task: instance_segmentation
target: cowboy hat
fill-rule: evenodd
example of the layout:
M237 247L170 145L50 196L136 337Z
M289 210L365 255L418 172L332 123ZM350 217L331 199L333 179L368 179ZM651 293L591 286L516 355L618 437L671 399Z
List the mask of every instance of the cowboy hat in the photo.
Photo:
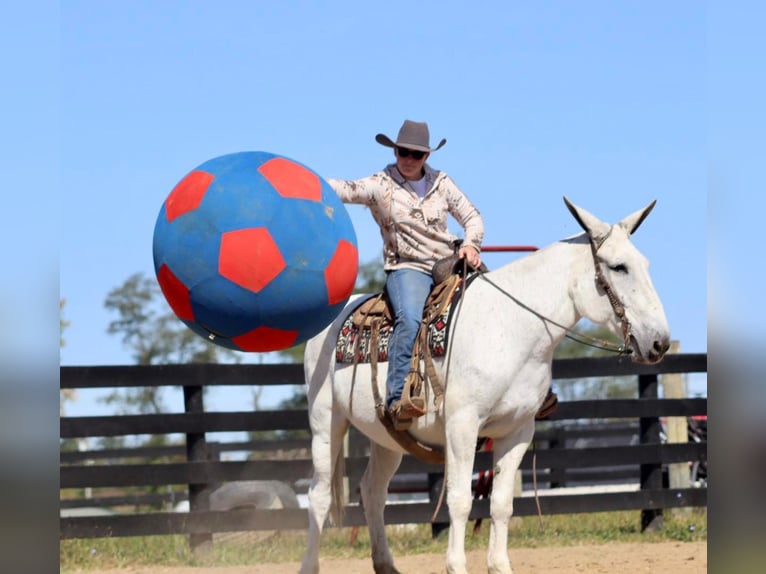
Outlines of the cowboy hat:
M416 122L409 120L405 120L402 125L399 131L396 142L392 141L389 137L384 134L380 133L375 136L376 141L382 145L393 148L400 147L426 152L435 151L439 149L446 143L446 139L442 139L438 145L434 148L430 148L429 137L429 129L427 123L423 122Z

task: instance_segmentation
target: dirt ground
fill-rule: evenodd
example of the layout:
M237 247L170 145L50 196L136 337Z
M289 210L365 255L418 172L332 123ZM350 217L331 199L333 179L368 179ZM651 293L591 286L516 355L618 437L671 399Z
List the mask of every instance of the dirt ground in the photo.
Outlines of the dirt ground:
M532 549L524 548L511 550L510 555L515 574L547 573L560 574L592 574L624 572L634 574L656 574L663 571L679 574L704 574L707 570L707 546L705 542L661 542L640 544L612 544ZM98 571L88 570L89 574L296 574L299 569L299 563L284 563L232 567L202 568L185 567L181 568L145 567ZM445 572L443 555L423 554L396 557L397 568L404 574L441 574ZM321 572L328 574L373 574L370 559L328 559L321 560ZM469 573L486 573L485 551L472 551L467 554Z

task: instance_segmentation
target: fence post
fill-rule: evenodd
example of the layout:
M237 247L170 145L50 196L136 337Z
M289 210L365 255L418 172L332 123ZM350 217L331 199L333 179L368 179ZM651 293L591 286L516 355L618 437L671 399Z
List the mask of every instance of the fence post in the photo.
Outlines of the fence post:
M186 433L186 453L188 462L208 461L208 451L204 432L200 433ZM190 512L210 510L210 484L194 484L190 483L188 487ZM183 386L185 413L204 413L203 396L203 387L199 385ZM203 552L212 549L212 533L191 533L189 537L189 543L193 552Z
M657 490L662 489L662 463L647 463L640 465L640 490ZM661 427L659 417L640 417L640 444L659 444ZM658 399L658 378L656 374L638 376L639 399ZM641 513L641 531L661 529L663 524L663 509L643 509Z
M549 486L551 489L556 488L561 488L566 486L565 469L557 467L553 467L549 469ZM554 428L548 443L548 449L558 449L566 447L565 431L563 427L557 427Z
M689 429L686 417L667 417L667 443L687 443L689 439ZM675 489L690 488L690 470L688 462L668 464L668 477L669 487ZM685 398L687 394L684 388L683 379L680 373L662 375L663 393L663 398ZM691 509L690 507L670 509L672 515L682 516L688 514ZM680 342L672 341L668 352L675 354L680 353Z

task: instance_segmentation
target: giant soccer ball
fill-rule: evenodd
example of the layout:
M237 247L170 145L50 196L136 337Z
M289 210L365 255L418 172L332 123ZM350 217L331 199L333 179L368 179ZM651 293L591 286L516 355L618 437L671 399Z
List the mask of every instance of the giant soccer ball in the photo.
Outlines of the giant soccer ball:
M330 186L312 170L293 160L266 152L241 152L210 159L187 174L170 193L161 208L154 230L153 253L156 276L164 296L177 317L196 333L214 343L233 350L264 352L285 349L300 343L318 333L336 317L352 293L358 271L358 254L354 229L347 211Z

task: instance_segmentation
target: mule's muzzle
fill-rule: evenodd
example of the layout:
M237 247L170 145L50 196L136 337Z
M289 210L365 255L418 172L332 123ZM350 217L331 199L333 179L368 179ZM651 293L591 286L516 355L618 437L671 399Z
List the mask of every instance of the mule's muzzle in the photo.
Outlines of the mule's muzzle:
M632 350L631 358L635 362L647 364L654 364L661 361L670 347L670 340L666 337L654 340L649 350L643 351L634 336L630 335L630 347L629 351Z

